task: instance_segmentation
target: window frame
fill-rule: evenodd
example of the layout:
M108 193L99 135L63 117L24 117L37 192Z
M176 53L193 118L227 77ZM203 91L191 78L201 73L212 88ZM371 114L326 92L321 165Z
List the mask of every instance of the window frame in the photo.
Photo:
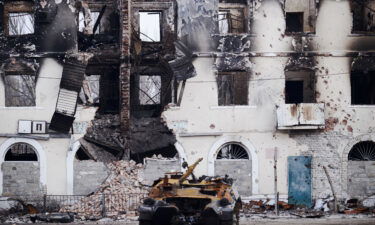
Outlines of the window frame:
M159 43L163 42L163 10L139 10L138 13L138 28L139 38L142 42L143 43L155 43L159 44ZM140 22L141 20L140 13L158 13L159 15L159 41L145 41L141 39L141 26Z
M232 18L227 18L228 22L228 32L226 33L221 33L219 29L218 33L222 35L233 34L243 34L248 32L248 8L246 4L240 3L219 3L219 6L217 19L218 29L219 27L220 22L219 21L219 17L220 11L226 11L228 16L228 14L232 15L233 13L231 12L236 11L241 11L243 17L242 18L242 31L238 32L233 32L233 29L231 25L232 24L231 21L228 21Z
M35 14L33 9L34 3L30 1L24 1L6 1L4 2L3 13L3 27L5 35L12 38L13 37L17 37L34 35L35 33ZM29 34L14 35L10 35L9 32L9 25L10 13L30 13L34 19L33 24L34 32Z
M140 74L138 77L138 105L142 107L146 107L159 106L162 104L162 75L160 74ZM152 104L142 104L141 101L141 94L144 90L141 89L141 78L142 76L147 77L159 77L160 81L159 92L156 94L159 95L159 102L157 103L156 104L153 100L155 96L150 96L146 95L151 99L146 102L151 101L152 101Z
M351 0L350 3L351 10L352 16L352 20L353 22L352 27L351 34L358 35L375 35L375 23L374 21L373 28L374 26L373 30L371 30L363 29L366 24L366 22L365 18L369 16L367 15L366 17L366 14L365 9L368 8L364 5L361 6L363 7L359 10L364 14L359 16L363 16L362 19L363 20L361 26L362 24L362 29L360 30L356 30L355 27L355 16L356 18L354 7L357 7L353 4L358 4L358 1L356 0ZM373 18L375 18L375 8L372 9L373 13ZM374 2L374 8L375 6L375 1L373 0L369 0Z
M250 77L248 72L246 71L218 71L217 73L217 77L218 99L218 106L222 107L231 106L248 106L249 104L249 83ZM223 82L222 78L219 77L221 76L231 76L231 81L230 85L231 85L234 92L230 94L232 95L232 101L228 104L225 99L221 100L225 94L220 92L223 91L221 87ZM242 99L236 99L241 97L236 97L236 96L240 96L240 94L236 92L236 90L244 89L246 93L243 93L247 96ZM241 77L245 77L246 82L242 82L238 80L234 80L236 76L240 78L237 79L241 79ZM244 87L240 88L241 89L236 87L236 83L239 84L244 84ZM245 99L246 99L246 103L245 101L241 102L241 101ZM236 75L239 74L241 75Z

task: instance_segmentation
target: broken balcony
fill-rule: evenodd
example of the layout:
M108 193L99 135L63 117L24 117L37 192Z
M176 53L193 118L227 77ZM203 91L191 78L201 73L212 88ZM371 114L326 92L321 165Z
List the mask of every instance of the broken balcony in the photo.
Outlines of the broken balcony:
M284 104L277 107L277 130L291 130L296 129L307 130L324 129L325 127L324 109L325 109L324 103L302 103L298 104Z

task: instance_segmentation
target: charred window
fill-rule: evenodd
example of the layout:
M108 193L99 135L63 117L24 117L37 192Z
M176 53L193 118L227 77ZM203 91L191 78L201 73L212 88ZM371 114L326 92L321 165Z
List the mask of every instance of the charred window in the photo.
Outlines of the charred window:
M161 40L161 23L162 13L159 11L150 11L146 12L139 12L139 25L140 39L144 42L160 42Z
M90 13L90 19L88 22L87 18L85 18L84 12L80 11L78 15L78 28L79 32L84 32L86 28L90 27L91 30L94 27L95 23L97 20L99 16L100 12L98 12L94 11ZM100 23L95 32L95 34L97 34L101 33L100 27ZM90 24L87 24L88 23Z
M317 2L319 1L313 0L285 0L284 5L286 25L286 33L302 33L315 32L315 25L317 13Z
M245 25L246 27L245 13L246 5L242 4L236 4L220 3L219 6L218 23L219 27L219 31L221 34L232 33L242 33L246 32Z
M364 32L371 32L375 31L375 1L373 0L351 0L351 8L353 16L353 33Z
M218 103L220 106L233 105L248 105L248 73L241 71L237 71L235 72L219 72L217 77L218 81Z
M352 105L374 105L375 103L375 71L352 71L351 76L351 99Z
M161 102L161 76L159 75L143 75L139 76L139 99L140 105L159 105Z
M291 33L303 32L303 12L287 12L286 15L286 32Z
M20 35L33 34L34 32L34 19L33 14L29 13L9 13L9 18L8 22L9 34L11 36L16 36Z
M34 16L32 6L33 8L33 3L29 1L7 1L4 5L4 12L3 18L4 22L3 23L5 27L6 34L10 36L18 36L32 34L34 33Z
M101 113L109 113L118 112L119 108L119 80L118 75L119 73L117 69L105 68L106 71L103 71L103 74L100 75L99 82L99 100L100 104L99 109Z
M286 76L285 87L285 103L289 104L310 103L315 103L315 84L314 73L311 71L305 71L286 71L285 76Z
M19 142L21 143L16 143L11 146L8 150L5 156L5 161L38 161L38 158L34 148L29 144Z

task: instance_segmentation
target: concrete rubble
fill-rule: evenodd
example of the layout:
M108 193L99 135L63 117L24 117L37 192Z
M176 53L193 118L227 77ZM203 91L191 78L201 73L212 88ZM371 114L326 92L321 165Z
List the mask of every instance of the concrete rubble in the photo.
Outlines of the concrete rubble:
M107 165L110 170L110 174L103 184L93 193L83 198L71 206L61 208L59 212L71 212L76 213L77 218L82 219L98 219L103 217L103 208L105 206L106 216L117 218L134 217L136 214L137 207L140 202L135 198L130 198L129 195L133 195L137 196L138 195L141 200L148 192L149 188L142 184L143 179L139 176L140 172L143 168L143 164L137 164L133 161L115 161Z

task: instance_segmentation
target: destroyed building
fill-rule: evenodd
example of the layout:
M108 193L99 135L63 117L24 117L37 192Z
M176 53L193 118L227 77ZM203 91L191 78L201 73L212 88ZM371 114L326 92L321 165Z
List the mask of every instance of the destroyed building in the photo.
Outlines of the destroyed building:
M104 163L120 159L130 159L146 164L144 174L150 180L166 170L180 170L182 161L191 163L202 156L203 160L195 175L230 175L243 199L269 199L279 192L281 200L311 206L313 200L335 194L339 199L364 198L375 194L375 152L373 75L375 1L339 0L178 0L137 1L121 0L84 1L72 0L3 0L0 5L0 113L1 117L0 138L0 194L23 194L45 193L50 194L89 194L106 178L108 171ZM148 158L155 154L162 157ZM277 189L274 181L277 176Z

